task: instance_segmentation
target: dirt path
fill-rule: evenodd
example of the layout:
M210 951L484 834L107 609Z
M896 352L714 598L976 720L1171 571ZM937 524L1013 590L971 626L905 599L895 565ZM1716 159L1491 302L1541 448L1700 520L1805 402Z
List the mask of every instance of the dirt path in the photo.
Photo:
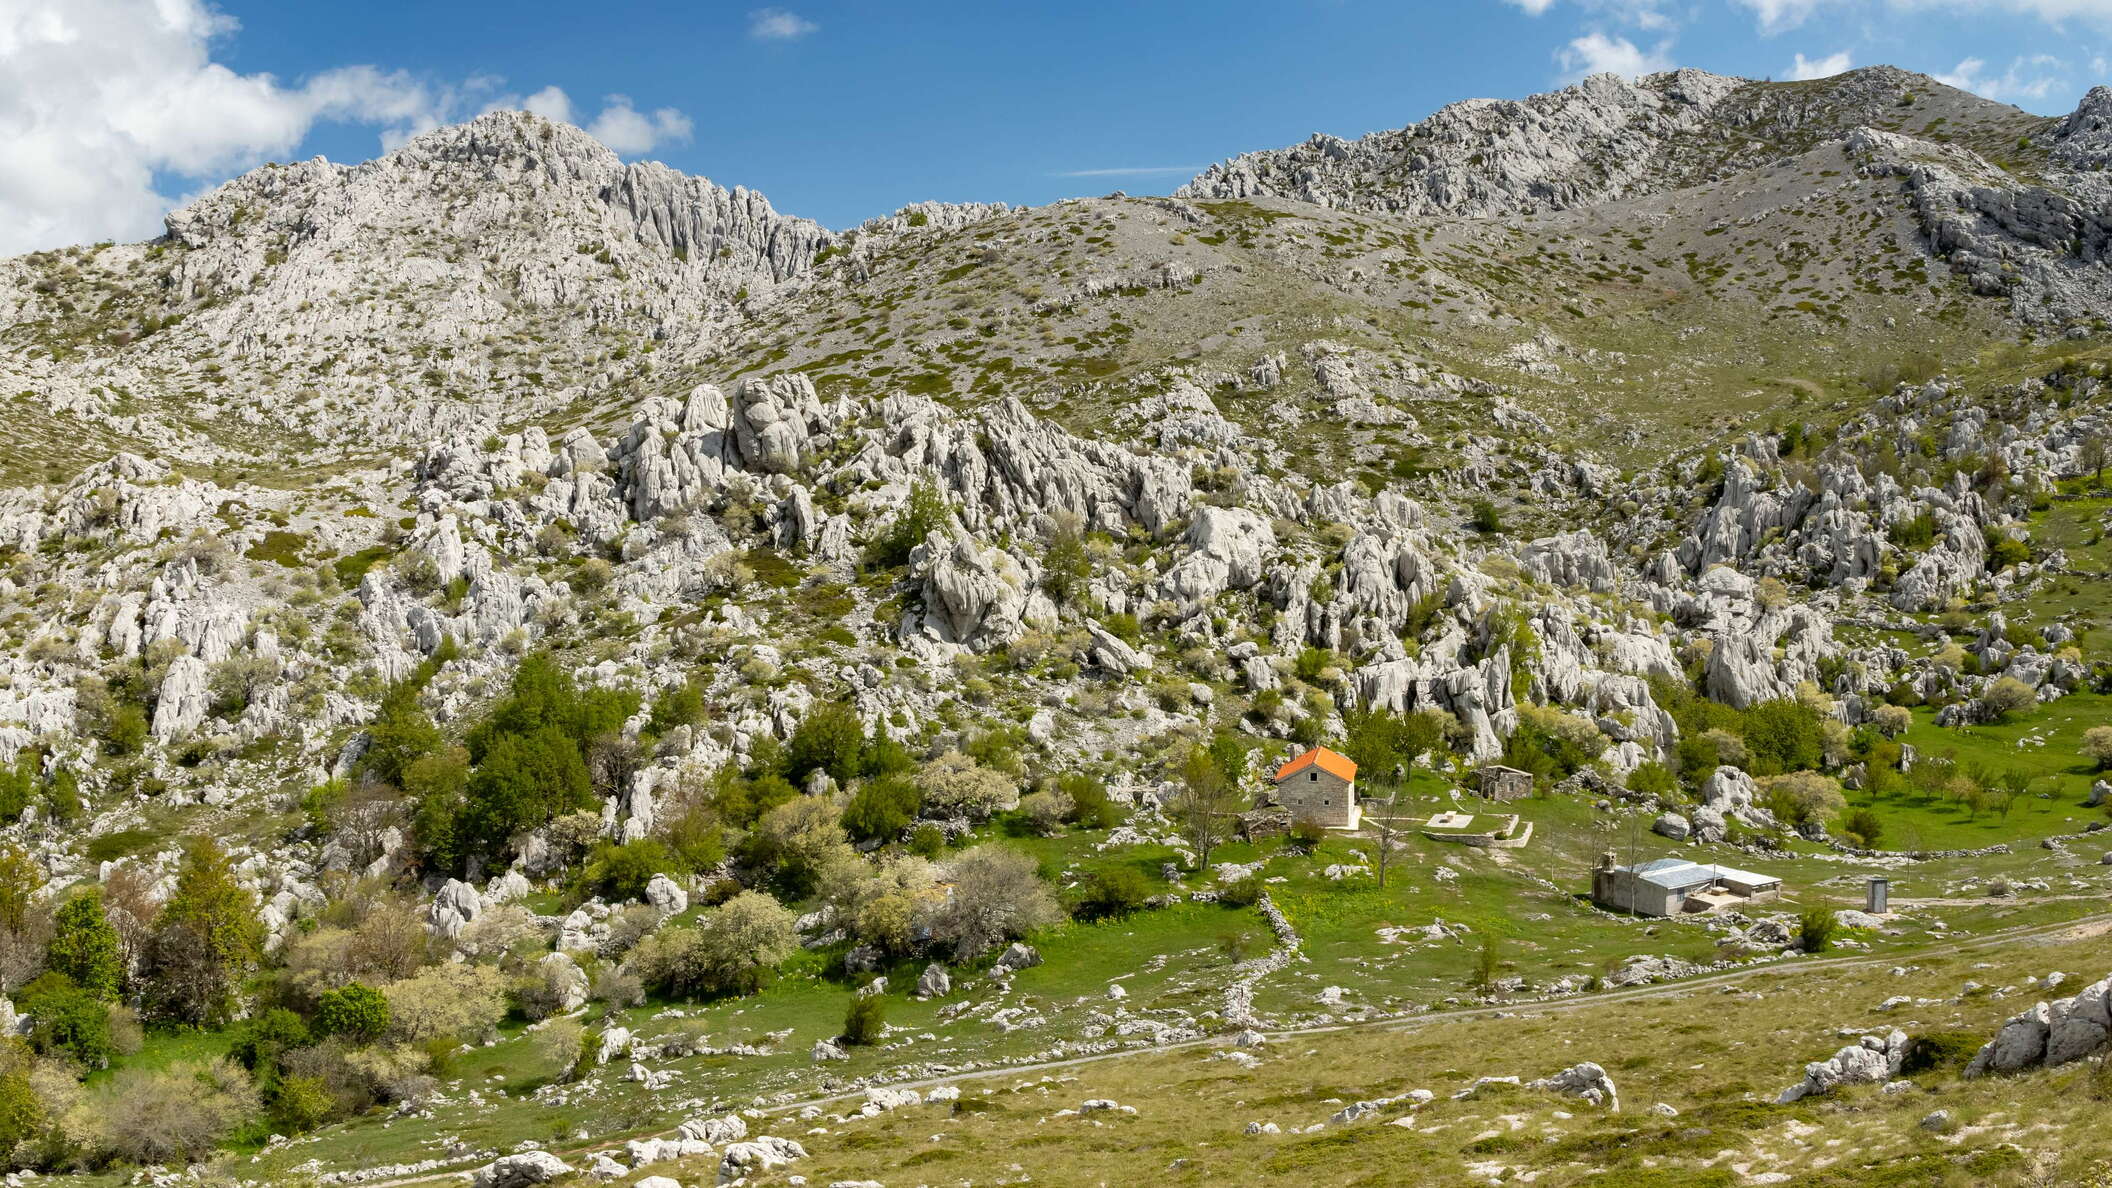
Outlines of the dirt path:
M1896 965L1915 958L1950 955L2033 941L2056 943L2112 934L2112 911L2056 923L2031 925L1886 954L1788 959L1698 977L1553 1000L1514 1002L1309 1027L1262 1031L1271 1040L1366 1030L1402 1031L1506 1015L1573 1013L1631 1001L1673 997L1716 986L1766 978L1791 978L1820 973ZM1229 1037L1221 1035L1157 1046L1134 1048L1029 1064L1007 1065L946 1075L884 1083L888 1089L919 1089L1003 1077L1025 1077L1123 1059L1228 1045ZM864 1099L863 1088L758 1109L766 1117ZM471 1164L403 1179L367 1181L359 1188L408 1188L413 1185L455 1181ZM644 1136L634 1134L551 1151L566 1159L618 1148L624 1140Z

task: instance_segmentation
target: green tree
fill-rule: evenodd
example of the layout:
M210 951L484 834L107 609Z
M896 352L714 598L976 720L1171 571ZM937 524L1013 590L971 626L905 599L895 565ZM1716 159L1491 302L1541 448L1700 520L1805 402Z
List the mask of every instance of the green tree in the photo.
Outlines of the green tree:
M225 1018L235 984L255 966L261 955L263 932L256 898L236 880L228 855L210 838L199 837L188 846L178 872L175 890L157 920L150 944L148 985L152 1004L159 1013L182 1022L209 1023Z
M1198 869L1207 869L1211 852L1230 836L1235 823L1235 815L1249 807L1250 797L1238 782L1230 778L1208 751L1200 747L1191 747L1180 763L1177 774L1180 785L1169 807L1181 834L1196 854Z
M1780 699L1756 703L1743 713L1740 732L1752 757L1752 772L1757 775L1769 775L1817 768L1823 763L1825 750L1824 732L1821 715L1815 708L1793 700Z
M854 993L847 1008L843 1037L844 1042L856 1046L877 1045L885 1035L886 1000L883 995L874 993Z
M35 894L46 881L42 868L26 849L17 844L9 843L0 847L0 930L20 934L26 926Z
M48 947L47 964L52 971L64 975L84 991L108 1002L118 999L124 971L118 935L105 916L100 891L91 889L73 895L55 914L53 936Z
M1079 918L1090 920L1117 918L1129 915L1143 906L1153 892L1144 875L1131 866L1119 865L1096 871L1083 884L1073 913Z
M360 760L361 769L386 783L401 786L406 766L440 749L443 743L441 734L429 715L418 702L417 690L409 681L394 684L383 696L375 718L368 728L368 747Z
M563 813L587 806L592 800L590 779L578 747L556 724L544 724L528 735L501 733L488 742L489 749L466 780L463 809L455 825L455 847L464 854L496 855L514 834L543 825Z
M680 726L698 726L705 720L705 709L702 686L693 679L664 691L654 702L647 729L655 736L663 735Z
M390 1019L388 1002L379 990L358 982L325 992L319 997L315 1014L315 1029L325 1036L340 1036L358 1043L368 1043L381 1037L387 1030Z
M604 840L596 845L588 861L585 874L586 882L607 899L615 902L642 899L646 888L655 875L678 872L680 865L664 843L655 838L643 838L619 845Z
M795 786L803 786L811 773L817 770L825 772L840 785L846 785L860 774L862 754L868 742L862 721L850 704L839 701L817 703L796 727L786 747L787 777Z
M1091 561L1085 548L1082 526L1077 516L1071 513L1058 513L1043 559L1043 589L1058 605L1072 605L1084 594L1091 575Z
M893 841L914 820L921 807L922 794L913 782L897 775L865 782L852 797L842 816L842 823L850 838L860 841Z
M24 1012L31 1020L30 1041L40 1053L66 1055L90 1070L106 1068L115 1052L110 1029L110 1004L78 986L61 973L45 973L21 989Z
M868 562L873 568L885 569L898 567L907 563L912 550L923 543L931 533L945 525L952 515L952 506L934 481L920 478L912 483L906 507L885 532L875 539L868 553Z

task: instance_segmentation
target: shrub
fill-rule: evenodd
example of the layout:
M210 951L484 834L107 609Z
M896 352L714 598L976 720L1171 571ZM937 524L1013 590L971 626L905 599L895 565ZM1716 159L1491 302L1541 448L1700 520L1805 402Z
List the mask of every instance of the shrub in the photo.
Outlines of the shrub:
M22 988L20 995L31 1024L30 1040L39 1053L62 1055L91 1070L106 1068L115 1052L110 1031L110 1005L96 995L76 986L64 974L46 973Z
M945 853L947 846L946 835L941 828L933 824L924 824L917 827L912 833L907 847L911 853L929 859L935 860Z
M1075 807L1070 797L1059 789L1044 789L1029 794L1020 801L1019 812L1031 829L1038 835L1050 836L1059 832L1063 823L1072 813Z
M2037 696L2033 689L2016 678L2006 676L1997 679L1982 696L1982 701L1998 722L2037 703Z
M1880 734L1889 739L1895 738L1912 726L1912 712L1904 706L1887 704L1877 707L1872 716L1872 726ZM2108 749L2112 749L2112 732L2108 732Z
M2103 771L2112 768L2112 725L2100 725L2091 727L2085 731L2080 749L2082 754L2093 762L2096 770Z
M822 770L840 785L846 785L860 774L862 754L868 742L862 722L848 703L831 701L818 704L799 722L786 746L787 778L796 786L804 786L807 778L813 771Z
M1219 902L1238 907L1252 906L1258 902L1263 890L1263 886L1259 878L1250 874L1221 888L1218 894Z
M465 963L433 966L381 988L388 1008L389 1036L402 1042L416 1044L444 1038L478 1042L492 1034L507 1010L501 981L490 976L489 971Z
M1491 500L1479 499L1474 501L1471 508L1470 523L1474 530L1483 534L1494 534L1503 531L1503 524L1499 511Z
M584 873L586 883L611 903L643 899L647 886L656 874L679 872L679 864L663 842L655 838L642 838L635 841L619 844L605 841L596 842Z
M1860 807L1847 812L1842 821L1842 830L1855 839L1863 849L1876 849L1883 837L1883 825L1876 813L1865 807Z
M298 1133L312 1130L330 1120L337 1110L336 1101L321 1078L309 1076L285 1076L274 1080L268 1092L268 1103L273 1120L288 1131Z
M914 783L895 775L866 781L852 797L842 814L842 825L851 838L861 841L889 841L895 839L915 818L922 806L922 795Z
M1654 761L1642 763L1628 775L1626 784L1629 789L1639 794L1662 797L1670 797L1678 791L1678 780L1671 770L1661 763Z
M196 1161L207 1157L234 1128L258 1110L258 1098L247 1074L230 1060L208 1065L181 1065L164 1072L136 1069L121 1070L98 1096L96 1104L109 1152L117 1158L140 1165Z
M969 756L956 751L950 751L927 763L916 777L916 784L923 794L925 809L935 815L966 816L973 820L985 820L996 812L1008 810L1017 804L1018 784L1010 775L983 766Z
M1911 1037L1902 1060L1901 1076L1963 1068L1982 1046L1982 1037L1974 1033L1959 1031L1937 1031Z
M363 984L355 982L319 996L315 1017L315 1028L321 1035L342 1037L357 1043L373 1042L389 1030L390 1014L388 1001L381 992Z
M1316 850L1326 836L1325 828L1310 820L1301 819L1294 822L1289 831L1289 838L1292 845L1300 851L1309 854Z
M984 845L964 852L948 863L948 874L954 885L953 893L936 911L930 926L933 944L950 948L958 959L971 960L1006 940L1017 938L1062 919L1062 911L1028 855L999 845Z
M1106 868L1094 873L1082 885L1073 914L1081 919L1094 920L1124 917L1141 908L1154 892L1150 884L1134 867L1124 865Z
M1744 711L1740 733L1752 757L1751 770L1759 776L1817 768L1824 761L1825 739L1819 712L1813 707L1794 700L1780 699L1757 703Z
M110 1002L118 998L123 972L118 936L104 915L100 892L92 889L74 895L55 914L53 936L47 954L47 967L65 976L82 990Z
M1804 909L1799 918L1798 939L1799 947L1806 953L1820 953L1829 950L1838 927L1837 915L1833 909L1820 907Z
M637 946L631 959L641 978L648 984L674 995L747 994L759 989L778 966L798 949L794 915L768 894L744 890L704 916L697 927L667 929Z
M1069 816L1072 823L1084 828L1112 828L1122 820L1122 808L1110 798L1104 782L1082 773L1070 773L1058 780L1058 789L1071 798L1072 808Z
M283 1052L307 1045L311 1040L310 1028L300 1016L285 1008L275 1008L242 1021L230 1029L231 1040L229 1054L245 1068L254 1071L267 1071L275 1067Z
M163 1016L187 1023L215 1022L226 1015L235 985L261 957L263 935L256 898L235 880L232 866L224 852L210 839L198 838L186 850L172 896L157 918L146 961L150 1004Z
M1766 804L1770 811L1793 826L1831 819L1845 808L1845 800L1836 781L1820 774L1806 771L1776 777L1768 781L1765 796Z
M845 1043L860 1046L869 1046L879 1043L885 1034L886 1001L883 995L871 993L857 993L852 996L847 1008L842 1038Z

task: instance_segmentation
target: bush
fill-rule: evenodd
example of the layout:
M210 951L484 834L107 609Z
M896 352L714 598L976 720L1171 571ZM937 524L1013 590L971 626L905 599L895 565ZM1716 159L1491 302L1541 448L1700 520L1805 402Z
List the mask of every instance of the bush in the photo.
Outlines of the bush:
M842 1038L845 1043L858 1046L868 1046L878 1044L885 1035L886 1000L881 994L859 993L853 995L847 1008Z
M1883 837L1882 822L1870 808L1856 808L1845 814L1842 823L1843 830L1857 841L1862 849L1876 849Z
M973 820L986 820L996 812L1008 810L1017 804L1018 784L1010 775L983 766L967 755L952 750L926 764L916 777L916 784L923 794L925 809L936 815L965 816Z
M1820 713L1813 707L1794 700L1780 699L1757 703L1743 712L1740 733L1752 757L1751 771L1758 776L1818 768L1824 761L1825 741Z
M2016 678L2006 676L1997 679L1982 696L1982 700L1995 719L1999 721L2036 704L2037 696L2032 688Z
M1873 728L1887 739L1894 739L1912 726L1912 712L1904 706L1887 704L1878 706L1873 712L1871 721ZM2108 745L2112 745L2112 732L2108 732Z
M89 1070L107 1068L115 1052L110 1029L110 1005L96 995L76 986L64 974L46 973L22 988L20 994L25 1012L31 1020L30 1040L40 1054L66 1056Z
M637 946L631 957L643 981L674 995L747 994L759 990L774 970L797 950L796 916L767 894L744 890L704 916L697 927L667 929Z
M798 787L804 787L808 776L816 770L823 771L840 785L846 785L860 774L862 756L868 742L863 725L854 709L845 702L818 703L798 724L786 746L787 779Z
M1028 794L1020 801L1019 814L1034 833L1041 836L1052 836L1059 832L1064 821L1069 818L1075 807L1070 797L1059 789L1045 789Z
M1219 902L1233 906L1243 907L1252 906L1258 902L1263 890L1263 885L1258 877L1250 874L1223 887L1218 894Z
M74 895L54 915L54 931L47 955L47 966L53 971L67 977L83 990L107 1001L117 1000L123 975L118 936L104 915L100 892L92 889Z
M1766 807L1778 817L1793 826L1829 820L1845 808L1845 800L1836 781L1819 773L1804 771L1776 777L1767 782L1765 796Z
M1291 824L1288 836L1292 845L1303 853L1309 854L1316 850L1326 836L1325 828L1310 820L1300 819Z
M1470 523L1476 532L1484 534L1494 534L1503 531L1503 523L1499 512L1494 503L1486 499L1474 500L1471 509Z
M922 795L916 785L898 776L890 776L866 781L852 797L842 814L842 826L851 838L861 841L893 841L908 827L922 807Z
M1798 940L1799 946L1805 953L1823 953L1830 948L1838 926L1837 916L1833 908L1813 907L1805 910L1799 917Z
M166 1072L134 1069L121 1070L99 1095L96 1104L109 1153L119 1159L136 1164L163 1164L204 1160L238 1125L258 1111L258 1098L245 1072L229 1060L214 1064L178 1066Z
M275 1123L291 1133L300 1133L315 1129L331 1119L336 1111L337 1103L322 1080L312 1076L283 1076L272 1082L268 1096L270 1112Z
M636 841L620 844L603 841L596 843L584 872L585 882L610 903L643 899L647 886L656 874L678 873L680 865L662 842L655 838L642 838Z
M285 1008L275 1008L242 1021L230 1030L231 1041L229 1055L248 1070L266 1072L275 1068L282 1053L311 1043L311 1034L308 1025L300 1016Z
M1662 797L1670 797L1678 791L1678 779L1669 768L1656 761L1649 761L1640 765L1628 775L1626 785L1630 790L1639 794Z
M2084 733L2080 750L2085 757L2091 760L2097 772L2112 768L2112 724L2089 727Z
M1901 1076L1950 1070L1961 1070L1982 1047L1982 1037L1974 1033L1959 1031L1939 1031L1910 1037L1901 1066Z
M1112 800L1103 781L1081 773L1064 775L1058 782L1058 789L1071 798L1072 806L1070 817L1072 823L1084 828L1111 828L1120 823L1123 816L1121 806Z
M1082 885L1073 913L1078 919L1095 920L1124 917L1143 907L1153 893L1153 888L1143 875L1133 867L1124 865L1111 867L1095 872Z
M417 1044L439 1039L455 1039L477 1043L492 1034L507 1010L501 981L490 976L489 971L467 964L447 964L424 968L416 974L381 988L388 1007L390 1037L403 1042Z
M342 1037L357 1043L373 1042L388 1030L390 1020L389 1003L382 993L369 986L355 982L319 996L315 1017L315 1028L321 1035Z
M1028 855L1002 846L986 844L964 852L948 864L948 874L954 885L953 893L936 911L930 926L933 944L951 949L957 958L969 961L1001 943L1058 921L1063 913Z

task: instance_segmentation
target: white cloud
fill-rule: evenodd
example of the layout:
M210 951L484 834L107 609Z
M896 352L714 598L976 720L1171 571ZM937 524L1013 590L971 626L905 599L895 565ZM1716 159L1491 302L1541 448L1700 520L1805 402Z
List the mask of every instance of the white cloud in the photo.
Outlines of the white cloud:
M1118 167L1092 168L1057 172L1050 176L1070 178L1179 174L1197 174L1209 166L1185 165L1170 166Z
M782 8L762 8L749 12L749 36L759 40L796 40L818 31L820 26L814 22Z
M1577 7L1597 16L1645 30L1669 30L1676 22L1664 10L1667 0L1572 0ZM1554 6L1555 0L1503 0L1532 16L1542 16Z
M1565 80L1573 82L1593 74L1612 73L1631 79L1647 74L1673 69L1668 55L1671 42L1661 42L1652 50L1644 51L1625 38L1607 35L1596 31L1574 39L1556 53L1556 58L1565 71Z
M1844 73L1853 67L1851 51L1844 50L1815 60L1808 59L1801 53L1797 53L1787 77L1793 80L1809 80L1825 78Z
M211 60L211 41L235 31L235 23L200 0L0 0L0 145L0 254L102 238L142 238L156 233L170 201L156 190L156 175L201 179L292 152L319 119L360 123L404 135L436 123L457 92L431 88L405 74L362 65L329 70L291 88L268 74L238 74Z
M618 154L633 155L645 153L663 144L688 142L692 131L692 121L679 110L671 107L660 107L647 115L634 109L629 98L621 94L606 97L604 110L585 128L589 133Z
M1771 35L1792 29L1804 23L1817 9L1832 0L1736 0L1739 4L1753 12L1763 33Z
M100 239L142 239L158 233L162 214L178 202L163 187L191 196L233 172L294 153L318 121L375 127L383 149L479 109L520 106L556 119L573 120L572 103L554 86L519 100L498 94L503 80L479 75L445 86L365 64L335 68L291 86L266 73L240 74L213 60L214 40L233 34L238 25L204 0L0 0L0 187L0 255ZM587 129L619 153L634 154L690 136L690 120L672 107L641 114L625 97L611 96Z
M1736 0L1737 4L1753 12L1762 33L1772 35L1798 27L1823 8L1888 8L1897 11L1946 9L1979 12L2000 11L2039 19L2055 25L2074 19L2112 27L2112 0L1880 0Z
M2060 59L2046 53L2018 57L1999 75L1988 75L1985 61L1974 56L1961 60L1952 71L1934 75L1938 82L1988 98L2010 101L2044 99L2067 85L2067 65Z

